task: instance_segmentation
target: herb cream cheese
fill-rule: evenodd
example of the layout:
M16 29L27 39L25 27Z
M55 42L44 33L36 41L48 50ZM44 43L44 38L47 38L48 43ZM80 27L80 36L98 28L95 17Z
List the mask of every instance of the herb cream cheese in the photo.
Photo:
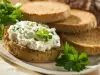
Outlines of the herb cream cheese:
M17 43L27 47L33 50L43 51L44 52L46 50L50 50L52 48L60 47L60 38L55 31L55 28L51 28L51 30L47 25L40 23L28 21L19 21L21 22L17 22L16 24L10 26L8 30L9 38L10 40Z

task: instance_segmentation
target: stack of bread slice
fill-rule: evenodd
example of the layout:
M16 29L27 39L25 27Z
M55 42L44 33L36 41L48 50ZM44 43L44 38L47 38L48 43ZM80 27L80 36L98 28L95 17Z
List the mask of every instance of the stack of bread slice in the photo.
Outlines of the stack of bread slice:
M35 21L39 22L48 23L49 26L51 27L55 27L58 33L59 31L62 34L61 37L64 42L67 41L71 44L80 52L85 52L90 55L95 55L100 54L100 43L99 38L100 28L97 28L97 23L96 18L92 13L80 10L72 9L67 5L62 3L55 2L39 1L38 2L36 1L37 2L28 3L21 8L21 9L23 12L26 19L29 20Z
M97 27L97 22L95 16L91 13L79 10L71 10L71 16L69 16L66 20L58 22L51 24L51 28L53 26L55 26L58 31L60 32L64 32L62 33L61 33L61 37L64 42L66 41L70 44L73 45L73 48L74 46L77 51L78 49L78 52L85 52L89 55L96 55L100 54L100 39L99 35L100 33L100 28Z
M70 16L65 20L53 23L54 24L50 24L51 27L54 27L58 30L56 31L63 32L62 34L61 32L61 37L64 42L66 41L75 47L76 50L78 50L78 52L85 52L89 55L96 55L100 54L100 38L99 36L100 32L100 28L98 27L97 26L97 22L95 16L91 13L79 10L71 10L71 16Z
M97 27L97 22L95 16L91 13L79 10L76 10L72 9L71 12L71 16L70 16L65 20L53 23L54 24L48 24L52 27L54 27L58 30L56 31L62 32L61 35L61 37L64 42L66 41L70 44L73 45L73 48L74 46L77 51L81 53L81 52L85 52L89 55L96 55L100 54L100 38L99 36L100 32L100 28Z

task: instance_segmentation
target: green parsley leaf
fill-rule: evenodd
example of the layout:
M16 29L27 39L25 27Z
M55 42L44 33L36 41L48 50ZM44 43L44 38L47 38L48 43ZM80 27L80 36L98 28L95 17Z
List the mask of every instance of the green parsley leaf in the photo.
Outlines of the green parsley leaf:
M68 53L73 54L77 54L78 53L75 49L75 48L71 46L66 42L63 48L63 52L64 54Z
M10 3L10 1L8 0L0 0L0 3Z
M1 26L0 24L0 39L2 39L2 38L4 27L3 23Z
M90 64L89 63L88 57L86 53L82 53L80 54L76 51L74 47L70 45L66 42L64 45L62 54L60 55L62 56L57 57L56 62L56 66L65 67L63 68L69 71L77 71L78 72L86 68L86 65Z
M3 24L4 26L16 23L16 21L19 21L24 19L22 13L23 12L21 12L19 7L17 8L11 4L9 0L0 0L0 27L2 27L1 25ZM1 35L2 32L1 30L0 34L0 35L2 38L2 33ZM3 29L1 28L0 28L0 30ZM0 39L1 39L1 38L0 38Z

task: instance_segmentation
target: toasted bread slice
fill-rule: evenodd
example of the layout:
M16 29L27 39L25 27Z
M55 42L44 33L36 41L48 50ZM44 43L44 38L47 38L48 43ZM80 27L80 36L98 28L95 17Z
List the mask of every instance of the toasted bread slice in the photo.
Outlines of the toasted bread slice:
M23 13L26 20L36 21L37 22L41 22L48 23L62 20L66 19L70 14L70 7L68 5L61 3L57 2L45 1L33 1L35 2L28 3L24 5L23 5L21 9Z
M4 42L4 46L9 52L10 53L16 57L25 61L39 63L47 63L54 62L57 56L59 56L60 52L61 52L61 48L53 48L50 50L46 50L45 52L39 51L34 50L30 49L29 48L22 45L18 44L17 43L10 40L9 40L8 36L9 36L7 32L7 30L9 27L10 26L6 26L6 28L4 30L3 40Z
M88 30L93 29L97 26L97 22L95 16L91 13L79 10L71 10L71 16L69 16L66 20L54 23L55 24L49 24L50 27L55 27L58 31L63 32L72 33L76 33L83 32Z
M77 49L75 50L78 50L80 52L85 52L89 55L96 55L100 54L100 35L99 37L100 33L100 28L96 28L94 29L93 29L87 32L76 34L62 34L61 36L64 40L62 41L67 41Z

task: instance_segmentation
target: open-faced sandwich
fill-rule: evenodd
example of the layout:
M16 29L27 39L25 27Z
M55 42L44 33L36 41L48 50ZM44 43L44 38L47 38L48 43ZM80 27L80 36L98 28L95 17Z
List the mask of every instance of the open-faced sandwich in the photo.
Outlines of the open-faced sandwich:
M56 28L52 28L50 29L47 25L39 23L28 21L22 21L17 23L13 25L11 25L6 27L4 32L4 36L3 41L4 39L4 44L8 51L15 56L26 61L35 62L50 62L54 61L56 57L60 54L60 39L58 35L56 34L55 29Z
M29 62L42 63L52 62L54 61L56 62L56 66L65 67L63 68L69 71L78 71L78 72L86 68L86 65L88 65L88 58L87 54L90 55L95 55L100 54L100 51L99 38L97 38L100 32L100 28L97 28L97 22L95 16L92 14L91 13L80 10L76 10L74 9L70 10L70 7L67 5L62 3L46 1L33 1L35 2L23 4L21 8L20 9L23 14L23 16L25 21L17 21L17 23L8 25L4 28L4 32L3 36L4 46L9 52L10 53L18 58ZM60 37L58 36L56 32L56 28L60 34L64 34ZM14 13L11 20L15 17L16 17ZM51 27L50 29L48 26L48 25Z
M59 21L66 19L70 14L70 7L68 5L61 3L57 2L41 1L35 1L33 2L27 3L22 5L22 7L20 9L23 14L24 20L30 20L28 21L22 21L15 23L17 24L12 24L8 26L8 25L5 27L4 32L3 38L5 47L10 53L17 57L26 61L35 62L51 62L55 60L58 55L59 57L60 51L61 53L60 44L60 37L56 34L55 29L56 28L51 28L51 29L46 25L41 23L48 23L52 22ZM15 15L14 17L16 17Z

